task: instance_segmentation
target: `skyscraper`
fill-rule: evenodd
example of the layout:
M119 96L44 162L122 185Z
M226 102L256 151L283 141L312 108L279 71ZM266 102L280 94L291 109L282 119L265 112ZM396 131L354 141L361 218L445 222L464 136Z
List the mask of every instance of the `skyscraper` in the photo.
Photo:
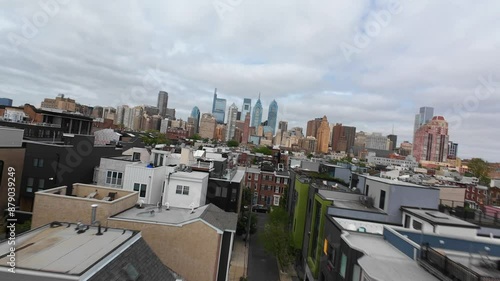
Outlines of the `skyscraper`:
M354 144L356 136L356 127L344 126L340 123L338 123L333 127L332 139L331 144L332 142L332 150L335 152L339 152L344 151L348 153Z
M227 131L225 139L227 141L232 140L234 137L236 125L238 109L236 105L234 103L230 106L229 107L228 112L228 116Z
M216 119L217 123L222 124L225 122L226 99L222 99L217 97L217 89L215 89L213 101L212 113Z
M458 147L458 143L455 143L451 141L449 141L448 144L448 159L456 159L457 157Z
M391 141L391 144L389 150L394 151L396 149L397 143L397 135L391 134L386 137Z
M317 130L321 124L322 118L316 118L312 120L307 121L306 136L311 136L316 137L317 133Z
M167 113L168 101L168 93L164 91L159 91L158 95L157 106L159 112L158 114L164 117Z
M323 116L322 120L318 129L317 130L317 134L316 138L317 140L317 144L316 151L319 153L328 153L328 148L330 133L330 129L328 121L326 116Z
M214 139L216 126L216 120L214 116L212 114L208 113L203 113L200 120L199 134L201 138Z
M417 129L414 136L413 155L417 161L425 160L428 161L443 162L447 161L449 140L448 131L448 124L443 116L434 116L432 120Z
M247 98L244 98L243 103L241 110L241 111L240 119L238 120L244 121L247 113L251 113L251 99Z
M268 126L271 127L272 132L273 136L274 136L276 129L277 119L278 109L278 105L276 101L274 99L269 106L268 117L267 122L268 120Z
M259 97L253 109L253 112L251 122L251 126L256 128L256 129L261 125L262 121L263 110L260 98L260 94L259 93Z
M200 115L200 111L198 107L196 106L192 109L190 117L192 117L194 120L194 133L198 134L199 133L199 129Z
M419 113L415 115L414 131L415 133L417 129L423 125L424 125L430 121L433 118L434 114L434 108L432 107L420 107L419 112Z

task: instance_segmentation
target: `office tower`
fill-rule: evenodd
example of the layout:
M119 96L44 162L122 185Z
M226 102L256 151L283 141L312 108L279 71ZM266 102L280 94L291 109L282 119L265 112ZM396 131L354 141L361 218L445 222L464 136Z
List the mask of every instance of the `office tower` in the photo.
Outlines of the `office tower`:
M208 113L202 113L200 121L199 134L201 138L214 139L216 126L217 124L215 117L212 114Z
M165 114L166 115L162 116L170 119L175 120L176 118L175 113L176 115L176 110L173 108L167 108L165 112Z
M199 129L200 115L200 111L198 107L196 106L192 109L190 117L194 118L193 119L194 127L194 133L197 134L199 133Z
M226 99L222 99L217 97L217 89L215 89L213 101L212 113L216 119L217 123L222 124L225 122Z
M242 141L243 144L247 144L249 139L250 133L250 112L247 112L245 118L243 130Z
M332 142L332 150L335 152L340 152L344 151L344 152L348 153L354 145L355 140L356 136L356 127L344 126L340 123L338 123L334 126L333 130L331 144Z
M431 121L417 129L415 133L413 148L413 155L418 162L422 160L440 162L446 162L448 153L448 144L449 140L448 131L448 124L443 116L434 116Z
M316 152L321 153L328 153L328 146L329 142L330 130L329 124L326 116L324 116L318 129L317 130L317 137L316 135L317 145Z
M316 118L312 120L307 121L306 136L311 136L316 137L317 133L317 130L321 124L322 118Z
M422 107L419 109L419 113L415 115L414 132L421 126L426 124L427 123L433 118L434 114L434 108L432 107Z
M260 98L260 94L259 93L259 97L253 109L253 113L251 122L251 126L256 128L256 129L261 125L262 121L263 109Z
M243 103L241 110L241 111L240 119L238 120L244 121L247 113L251 113L251 99L247 98L244 98Z
M126 105L121 105L123 106L118 106L116 110L116 116L115 114L114 124L120 126L124 124L124 120L125 108L129 106Z
M389 142L391 142L389 150L392 151L396 150L397 142L397 135L391 134L386 137L391 141Z
M126 105L124 105L123 108L123 122L124 128L128 129L132 129L133 123L133 109Z
M225 137L225 141L228 141L233 139L234 137L236 125L238 109L236 105L234 103L230 106L229 107L228 112L227 133Z
M288 122L286 121L279 121L278 129L282 131L280 132L284 132L288 131Z
M411 155L413 146L413 144L407 141L405 141L401 143L399 149L399 153L400 155L405 156Z
M268 120L268 126L271 127L272 132L273 136L274 136L276 129L277 119L278 109L278 105L276 101L274 99L269 106L268 117L267 122Z
M164 91L159 91L158 96L157 103L157 107L159 111L158 114L163 117L165 117L167 113L168 103L168 93Z
M448 144L448 159L456 159L457 157L458 147L458 143L455 143L451 141L449 141Z
M369 149L385 150L389 150L390 146L390 140L385 136L380 133L374 133L376 132L373 133L366 136L366 148Z
M0 105L7 106L12 106L13 100L8 98L0 98Z

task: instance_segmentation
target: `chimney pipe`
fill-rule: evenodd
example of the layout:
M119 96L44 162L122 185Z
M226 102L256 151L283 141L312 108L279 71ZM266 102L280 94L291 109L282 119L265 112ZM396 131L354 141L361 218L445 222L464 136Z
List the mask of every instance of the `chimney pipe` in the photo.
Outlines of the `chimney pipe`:
M91 218L91 223L89 224L93 225L96 221L96 213L98 205L99 204L93 204L91 205L92 209Z

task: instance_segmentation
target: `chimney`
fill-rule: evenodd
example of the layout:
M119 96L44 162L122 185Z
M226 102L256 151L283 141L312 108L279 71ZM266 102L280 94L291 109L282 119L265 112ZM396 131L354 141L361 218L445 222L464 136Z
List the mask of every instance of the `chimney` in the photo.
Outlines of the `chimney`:
M99 204L93 204L91 205L92 209L91 216L91 220L90 224L93 225L96 221L96 213L98 205Z

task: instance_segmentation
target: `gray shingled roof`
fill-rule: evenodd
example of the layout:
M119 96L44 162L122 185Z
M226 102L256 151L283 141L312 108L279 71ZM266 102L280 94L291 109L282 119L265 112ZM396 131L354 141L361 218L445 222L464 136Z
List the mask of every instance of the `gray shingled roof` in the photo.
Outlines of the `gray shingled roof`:
M238 215L235 213L230 212L226 212L213 204L209 204L204 211L200 216L200 218L217 228L223 231L236 231Z

